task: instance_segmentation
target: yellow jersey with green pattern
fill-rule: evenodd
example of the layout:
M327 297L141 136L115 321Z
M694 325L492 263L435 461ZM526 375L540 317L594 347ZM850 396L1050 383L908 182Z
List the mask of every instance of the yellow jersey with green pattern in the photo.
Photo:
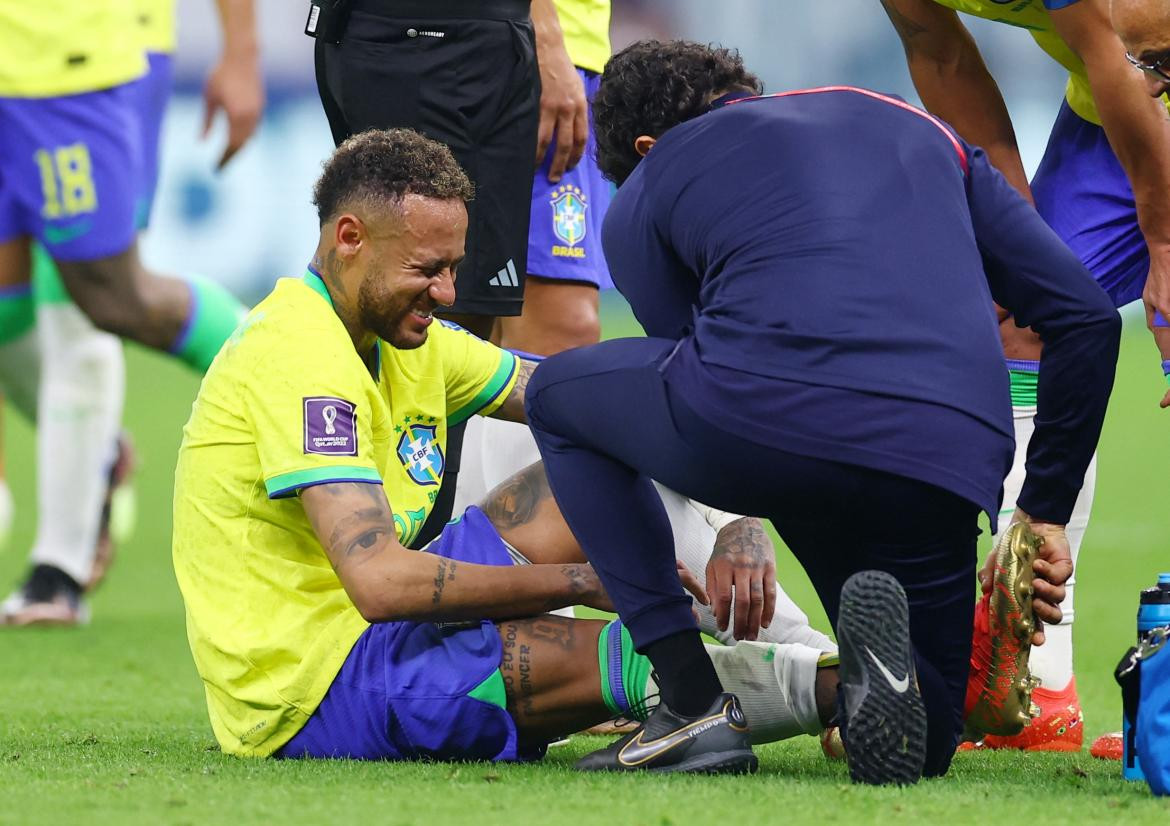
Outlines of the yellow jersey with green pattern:
M555 6L562 31L567 52L575 66L600 73L611 54L609 31L611 0L555 0Z
M978 17L1027 29L1040 47L1070 73L1066 91L1066 98L1071 109L1084 119L1100 126L1101 122L1092 94L1084 64L1054 29L1049 11L1069 7L1080 0L935 0L938 4Z
M142 46L147 53L170 54L174 52L176 39L175 0L135 0Z
M146 68L136 18L135 0L0 0L0 97L33 98L55 97L95 91L123 84L143 75Z
M216 357L204 379L184 431L176 469L172 552L176 575L185 603L189 644L204 686L213 732L225 753L266 757L292 738L315 710L366 624L340 584L296 494L306 486L352 481L384 485L401 543L410 544L426 519L443 477L447 426L499 407L516 381L516 357L457 328L436 323L420 348L400 351L380 341L371 367L358 355L318 276L308 274L302 279L281 279L270 295L254 308Z

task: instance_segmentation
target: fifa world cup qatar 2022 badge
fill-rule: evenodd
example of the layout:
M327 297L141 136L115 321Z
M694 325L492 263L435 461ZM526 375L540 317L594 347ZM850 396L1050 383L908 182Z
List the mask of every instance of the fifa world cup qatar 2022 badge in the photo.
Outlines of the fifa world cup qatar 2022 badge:
M445 465L445 460L442 449L436 437L437 425L432 424L410 423L409 418L402 430L397 446L397 454L412 481L421 486L440 485Z
M304 453L340 456L357 456L356 408L354 404L336 397L305 397L303 401L304 417Z
M588 206L587 199L581 189L572 185L562 185L552 190L550 198L554 235L565 244L554 244L551 251L554 257L584 258L586 254L585 247L576 246L584 239L587 230L586 213Z

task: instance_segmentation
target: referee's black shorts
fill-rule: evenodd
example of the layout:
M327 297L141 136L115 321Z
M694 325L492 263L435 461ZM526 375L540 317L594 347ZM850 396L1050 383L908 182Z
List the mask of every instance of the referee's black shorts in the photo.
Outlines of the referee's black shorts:
M448 145L475 185L475 198L470 204L465 262L459 267L453 312L494 316L520 315L522 305L532 182L539 117L540 83L528 0L354 0L349 20L338 46L318 40L315 58L318 88L336 143L369 128L409 127Z

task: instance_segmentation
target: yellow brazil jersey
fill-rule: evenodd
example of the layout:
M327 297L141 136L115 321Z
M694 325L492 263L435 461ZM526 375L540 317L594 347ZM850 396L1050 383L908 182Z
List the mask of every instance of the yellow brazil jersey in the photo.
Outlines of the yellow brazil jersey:
M575 66L600 73L611 54L609 31L611 0L555 0L555 6L568 53Z
M146 68L135 13L135 0L37 0L0 0L0 97L40 98L61 96L95 91L126 83L144 74Z
M1070 108L1085 120L1100 125L1101 121L1093 97L1084 65L1054 29L1049 11L1067 7L1080 0L935 0L938 4L975 16L1027 29L1040 47L1071 73L1065 93Z
M137 16L140 27L141 46L149 53L171 54L174 50L176 33L175 12L176 0L135 0Z
M287 742L311 716L367 623L348 599L295 494L306 486L336 481L383 482L400 540L406 545L418 534L443 479L447 426L497 408L515 383L516 357L455 327L434 323L423 346L401 351L380 342L375 377L359 357L319 278L309 273L302 280L283 279L249 315L216 358L205 377L184 432L177 465L174 496L173 561L186 608L188 639L204 685L213 730L224 752L265 757Z

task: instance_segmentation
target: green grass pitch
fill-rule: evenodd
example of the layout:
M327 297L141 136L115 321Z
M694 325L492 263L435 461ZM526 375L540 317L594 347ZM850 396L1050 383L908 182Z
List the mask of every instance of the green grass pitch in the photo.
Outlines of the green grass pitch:
M232 823L552 824L831 823L1170 823L1170 800L1156 801L1143 786L1121 781L1118 766L1082 755L959 754L949 777L903 790L851 787L844 766L824 761L813 737L761 748L761 773L751 778L589 777L573 773L571 761L601 741L577 736L537 766L413 765L241 761L220 755L210 734L202 692L187 649L180 600L171 570L169 546L173 459L198 380L182 368L130 347L127 422L140 450L138 530L93 601L93 624L81 630L0 630L0 824L133 823ZM1119 701L1111 670L1134 634L1137 593L1170 566L1165 474L1170 465L1170 412L1156 408L1163 386L1156 353L1140 324L1128 325L1117 385L1100 452L1097 504L1077 574L1077 673L1086 719L1086 740L1119 727ZM0 583L6 592L22 573L33 528L34 450L31 431L11 413L6 418L8 465L20 513L11 545L0 559ZM784 550L778 562L785 587L822 627L825 621L806 579ZM636 330L619 300L606 299L606 329L611 336Z

